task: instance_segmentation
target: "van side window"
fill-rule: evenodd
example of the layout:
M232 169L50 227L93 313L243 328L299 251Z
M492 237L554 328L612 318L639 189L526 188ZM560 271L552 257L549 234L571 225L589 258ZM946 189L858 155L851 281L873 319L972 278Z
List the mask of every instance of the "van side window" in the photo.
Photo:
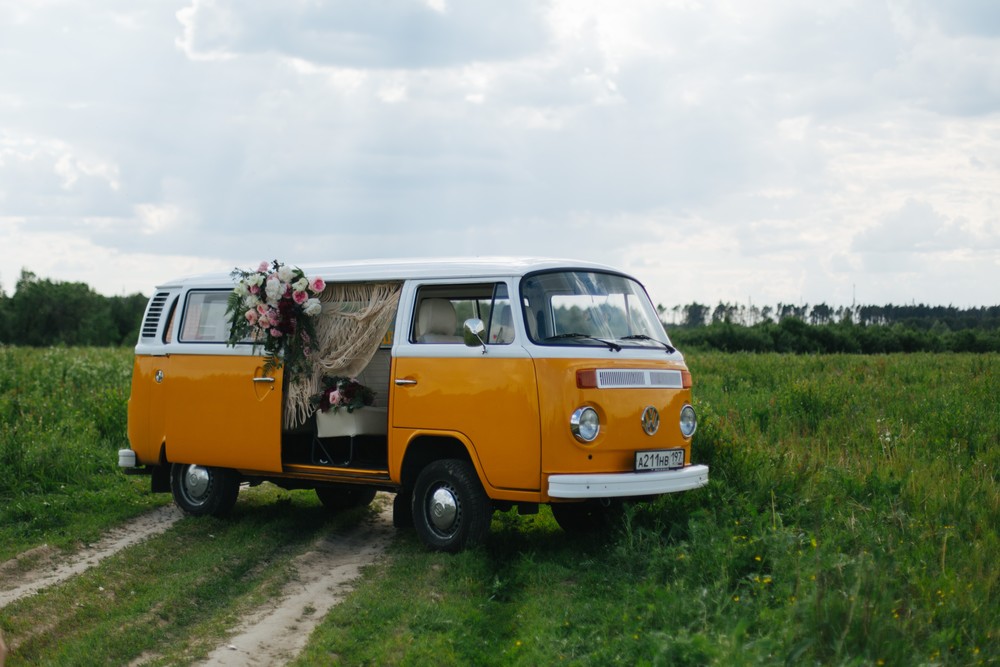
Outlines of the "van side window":
M488 330L487 344L507 345L512 343L514 339L513 317L507 287L505 283L497 283L492 304L489 311Z
M227 342L229 337L229 323L226 317L227 302L230 291L215 290L213 291L191 291L187 296L184 308L180 334L179 338L180 342L200 342L223 343Z
M505 305L508 319L510 315L509 299L506 285L500 282L468 285L437 285L420 287L417 294L416 308L410 342L421 343L463 344L462 328L466 319L477 318L486 323L489 334L488 343L509 344L513 339L513 330L511 325L504 326L499 322L500 312ZM495 324L490 320L495 312L498 318Z
M163 343L168 344L172 342L174 318L176 312L176 308L178 300L176 297L170 305L166 326L163 332Z

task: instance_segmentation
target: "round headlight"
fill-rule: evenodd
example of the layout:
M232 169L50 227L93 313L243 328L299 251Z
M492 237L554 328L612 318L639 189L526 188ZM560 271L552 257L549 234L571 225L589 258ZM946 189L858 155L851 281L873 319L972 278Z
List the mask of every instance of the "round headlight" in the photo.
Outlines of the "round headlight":
M574 436L580 441L589 443L597 437L600 429L600 421L597 413L592 407L580 407L571 415L570 424L571 430Z
M690 438L694 433L697 427L697 419L695 411L691 405L684 405L680 412L680 428L682 435L686 438Z

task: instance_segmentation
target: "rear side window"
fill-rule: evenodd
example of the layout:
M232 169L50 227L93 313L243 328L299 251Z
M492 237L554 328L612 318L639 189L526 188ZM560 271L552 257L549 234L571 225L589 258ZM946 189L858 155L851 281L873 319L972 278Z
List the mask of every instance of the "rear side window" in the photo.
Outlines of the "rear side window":
M213 291L190 291L186 297L180 334L179 338L180 342L221 343L227 343L229 336L229 324L226 314L229 290L217 290Z

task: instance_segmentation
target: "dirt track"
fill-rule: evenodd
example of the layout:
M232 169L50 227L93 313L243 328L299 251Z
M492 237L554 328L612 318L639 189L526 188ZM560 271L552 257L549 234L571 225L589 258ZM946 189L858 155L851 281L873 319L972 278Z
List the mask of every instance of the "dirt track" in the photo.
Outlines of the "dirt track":
M15 558L0 564L0 609L13 602L82 573L125 548L143 541L166 530L184 515L174 505L156 509L111 530L97 542L68 557L64 557L56 550L45 545L21 554Z
M384 551L393 534L392 519L392 502L381 493L375 502L382 502L383 508L379 515L357 526L346 534L326 535L316 542L310 550L292 561L296 575L272 606L262 609L244 621L227 644L216 649L205 662L197 663L204 666L247 665L272 665L283 664L292 658L305 646L312 631L323 618L351 589L351 582L358 577L363 566L370 564Z
M291 561L295 574L280 596L232 629L232 636L221 646L217 647L201 665L282 665L296 656L306 644L312 631L324 617L352 588L351 584L364 566L373 563L390 542L393 534L391 496L380 493L374 501L380 512L346 532L322 536L308 551ZM78 575L124 549L165 531L184 515L176 507L168 506L149 512L110 531L96 543L71 556L64 556L57 550L44 545L0 564L0 608ZM131 664L139 665L154 656L143 656Z

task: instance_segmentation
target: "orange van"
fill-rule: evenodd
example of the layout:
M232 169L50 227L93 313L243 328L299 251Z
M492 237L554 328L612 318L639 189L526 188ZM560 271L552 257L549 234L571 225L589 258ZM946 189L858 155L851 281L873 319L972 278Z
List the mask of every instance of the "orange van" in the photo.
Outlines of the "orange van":
M412 525L424 543L435 550L455 551L484 539L496 509L533 513L546 503L564 530L586 530L598 525L617 502L700 488L708 482L708 468L690 461L697 416L691 404L691 376L680 353L673 347L642 284L612 267L586 262L523 258L353 262L304 270L317 285L313 338L305 336L311 371L292 375L289 364L265 356L254 339L231 341L234 281L227 273L182 279L158 286L147 306L137 344L128 414L129 449L119 451L119 465L131 474L151 474L153 492L171 492L177 505L191 515L222 514L234 507L241 482L314 489L324 505L336 509L366 505L379 489L394 492L394 524ZM347 394L365 397L365 402L343 403Z

